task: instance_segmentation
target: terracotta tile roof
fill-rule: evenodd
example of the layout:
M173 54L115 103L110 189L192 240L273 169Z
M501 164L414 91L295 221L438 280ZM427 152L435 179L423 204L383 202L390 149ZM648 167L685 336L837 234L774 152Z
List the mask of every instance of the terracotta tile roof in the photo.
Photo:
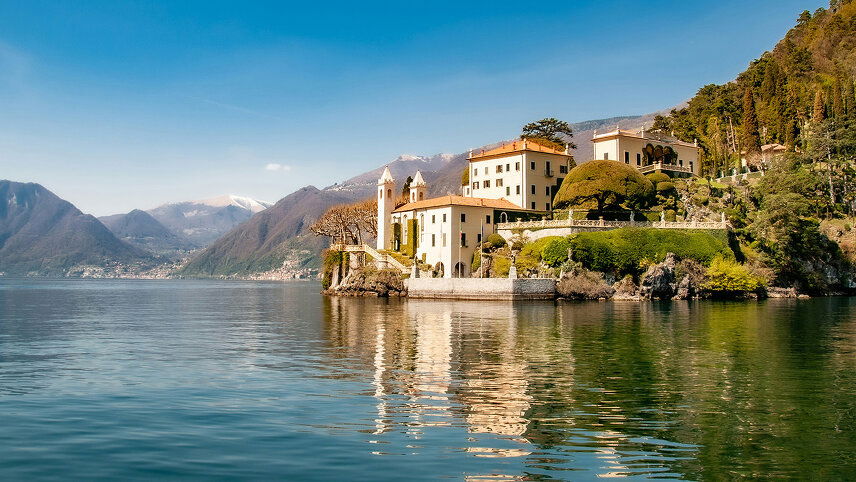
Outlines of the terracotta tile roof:
M524 139L507 143L501 146L487 151L483 151L476 153L472 153L469 158L471 160L495 156L517 152L528 151L542 152L572 157L563 150L559 150L539 144L537 141L530 139Z
M503 198L498 199L478 198L453 195L448 195L405 204L395 209L393 212L401 212L429 208L454 205L459 206L485 207L497 209L524 210L524 209Z

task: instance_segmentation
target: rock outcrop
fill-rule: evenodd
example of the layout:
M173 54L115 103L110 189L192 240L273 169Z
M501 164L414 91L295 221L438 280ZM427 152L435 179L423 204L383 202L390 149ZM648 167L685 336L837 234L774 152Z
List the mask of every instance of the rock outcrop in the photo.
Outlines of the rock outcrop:
M350 296L389 297L404 296L406 292L402 276L397 270L387 269L378 270L372 267L363 267L349 270L348 274L336 285L326 290L324 294Z
M668 253L663 262L649 267L641 278L639 294L642 299L670 299L675 296L677 289L677 285L675 271L677 264L677 257L672 253Z

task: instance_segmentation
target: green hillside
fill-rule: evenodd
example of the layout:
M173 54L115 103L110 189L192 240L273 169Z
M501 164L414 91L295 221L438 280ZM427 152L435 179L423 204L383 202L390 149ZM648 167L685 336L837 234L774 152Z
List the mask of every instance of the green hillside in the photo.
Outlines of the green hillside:
M853 90L856 79L856 3L852 0L834 0L828 9L819 9L813 13L805 11L799 15L796 24L774 48L757 59L733 81L723 85L710 84L702 87L685 108L671 111L669 116L655 118L654 128L673 132L685 141L698 140L703 150L702 166L705 173L712 176L739 165L740 151L754 152L763 144L780 143L792 149L805 152L811 149L811 139L819 137L829 139L832 145L832 154L852 155L856 149L856 95Z

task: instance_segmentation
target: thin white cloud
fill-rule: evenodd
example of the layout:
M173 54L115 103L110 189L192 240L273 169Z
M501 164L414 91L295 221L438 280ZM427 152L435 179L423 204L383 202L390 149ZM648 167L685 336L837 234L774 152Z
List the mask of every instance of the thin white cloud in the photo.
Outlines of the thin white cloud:
M265 165L265 170L270 171L289 171L291 170L291 166L283 164L277 163L269 163Z

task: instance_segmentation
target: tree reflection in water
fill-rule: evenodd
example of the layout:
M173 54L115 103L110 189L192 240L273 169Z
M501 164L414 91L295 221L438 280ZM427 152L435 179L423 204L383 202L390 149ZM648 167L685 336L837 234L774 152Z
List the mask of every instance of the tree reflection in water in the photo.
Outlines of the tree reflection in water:
M638 475L698 478L773 475L805 475L842 476L852 472L856 405L856 333L849 299L800 301L778 300L756 303L530 303L330 298L325 300L325 330L331 354L331 371L365 383L376 402L368 441L417 454L430 447L481 457L510 458L516 465L501 465L507 476L555 476L558 470L580 471L577 475L606 476Z

